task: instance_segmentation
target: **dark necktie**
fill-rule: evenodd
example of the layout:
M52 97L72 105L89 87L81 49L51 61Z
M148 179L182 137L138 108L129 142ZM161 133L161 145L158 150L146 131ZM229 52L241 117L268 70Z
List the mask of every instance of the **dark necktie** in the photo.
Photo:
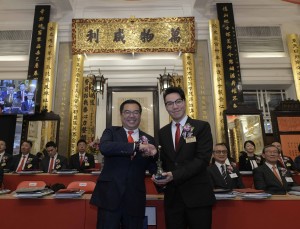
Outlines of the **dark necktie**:
M178 151L179 147L180 133L180 123L176 123L175 126L176 124L175 140L175 150Z
M224 179L227 184L226 178L227 178L226 168L225 170L225 165L221 165L221 170L222 176Z
M127 135L128 143L134 143L134 138L133 140L132 134L135 132L133 131L128 131L128 137Z
M48 171L50 173L51 173L53 169L54 159L55 158L51 157L50 160Z

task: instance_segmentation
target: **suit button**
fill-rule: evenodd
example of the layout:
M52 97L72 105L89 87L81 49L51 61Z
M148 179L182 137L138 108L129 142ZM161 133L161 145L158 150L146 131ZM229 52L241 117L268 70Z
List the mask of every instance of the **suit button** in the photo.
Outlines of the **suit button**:
M174 164L177 168L178 164L176 161Z

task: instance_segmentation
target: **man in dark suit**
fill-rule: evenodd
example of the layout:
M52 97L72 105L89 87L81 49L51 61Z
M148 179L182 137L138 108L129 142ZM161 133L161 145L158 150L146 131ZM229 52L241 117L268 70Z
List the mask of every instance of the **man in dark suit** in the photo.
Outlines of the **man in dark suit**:
M80 172L85 172L85 170L93 168L95 168L95 161L94 156L86 152L87 144L85 140L84 139L80 139L77 143L77 147L78 153L75 154L70 157L69 164L69 168L78 170Z
M12 155L6 152L5 153L6 147L6 142L4 140L0 139L0 168L2 168L4 170L9 170L11 166L12 160Z
M277 165L282 167L288 170L292 170L293 171L297 170L296 166L292 158L284 155L282 151L282 147L280 142L273 142L272 145L278 148L280 152L278 161Z
M25 95L25 100L21 105L21 109L23 113L34 113L35 107L35 105L33 99L34 94L32 92L28 92L26 96Z
M253 172L254 185L256 189L260 189L272 194L280 195L285 195L287 191L289 191L294 182L288 170L283 171L277 164L280 152L278 148L272 145L269 145L264 147L262 154L262 156L265 160L264 164L254 169Z
M14 89L15 91L15 86L13 85L8 85L7 88L7 94L4 98L3 96L4 106L5 107L12 107L16 101L15 102L16 98L15 93Z
M139 229L143 228L143 220L145 215L146 193L144 180L145 176L145 171L149 170L150 173L154 173L156 169L155 158L153 157L156 153L156 149L154 145L154 138L142 131L138 127L141 120L142 107L136 100L125 100L120 107L120 112L122 123L122 127L116 126L110 127L104 130L103 134L100 140L100 150L104 157L104 167L99 177L91 199L91 204L98 206L98 212L97 229Z
M21 83L19 86L19 89L16 93L16 97L21 103L24 102L27 94L26 87L25 83Z
M38 167L38 162L35 156L36 155L31 154L32 142L28 140L25 140L21 145L21 153L18 155L13 156L12 164L11 169L12 171L19 172L23 170L36 170Z
M52 141L48 141L50 142L47 142L45 147L48 154L48 156L43 158L41 162L41 169L46 173L51 173L54 171L58 171L64 169L66 169L68 164L67 162L67 158L57 153L57 144Z
M234 167L230 164L226 164L226 160L228 155L228 150L225 144L223 143L219 143L215 145L213 152L214 164L211 165L208 169L208 171L210 175L212 184L215 189L235 189L244 188L244 185L242 181L241 175L236 167Z
M166 229L188 229L211 228L212 218L212 206L215 202L215 198L207 169L211 158L213 142L209 123L191 118L186 115L186 107L185 94L181 88L169 87L164 94L164 99L166 110L172 118L172 122L164 127L159 132L159 143L161 147L161 160L162 158L165 179L156 180L154 175L151 179L158 185L165 186L164 193L164 201Z

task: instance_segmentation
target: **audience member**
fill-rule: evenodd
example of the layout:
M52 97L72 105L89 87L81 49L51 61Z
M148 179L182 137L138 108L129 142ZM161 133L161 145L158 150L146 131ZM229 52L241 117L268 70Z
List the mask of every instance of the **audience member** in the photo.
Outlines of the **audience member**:
M295 166L298 171L300 171L300 143L298 146L298 156L296 157L294 163L295 161Z
M94 156L86 152L87 144L85 140L84 139L80 139L77 143L77 147L78 153L75 154L70 157L69 166L70 169L75 169L81 172L83 172L87 169L95 168L95 161Z
M2 168L4 170L9 170L11 166L12 160L12 155L8 153L4 150L6 150L6 142L4 140L0 139L0 168Z
M235 189L244 188L244 185L240 174L237 168L234 167L225 163L228 158L227 157L228 153L228 149L224 143L220 143L215 145L213 152L213 157L215 162L208 169L208 171L210 175L212 184L215 190L216 189Z
M265 160L265 163L254 169L253 172L254 185L256 189L264 190L265 192L273 194L286 194L287 191L289 191L291 186L293 186L294 182L288 170L282 170L277 166L277 162L279 158L280 152L278 148L272 145L269 145L264 147L262 154L262 156Z
M247 140L246 142L245 140L244 147L245 151L242 151L240 156L239 159L239 170L242 171L251 171L255 168L262 164L261 157L257 155L255 155L255 144L253 141L249 140Z
M154 173L156 169L155 159L152 157L157 153L154 143L154 138L142 131L138 127L141 120L142 107L136 100L125 100L120 107L120 113L122 126L114 126L105 129L100 140L100 148L101 152L104 156L105 163L102 171L99 177L90 202L98 207L97 229L127 229L132 228L139 229L143 228L143 221L145 214L146 192L144 179L146 170Z
M286 169L294 171L295 169L296 171L296 167L294 163L294 162L291 157L286 156L283 154L282 147L280 142L273 142L272 145L278 148L280 152L278 163L278 167L279 165L283 168L287 168Z
M35 156L36 155L31 154L32 142L28 140L26 140L22 142L21 147L21 153L18 155L13 156L12 164L11 169L12 171L19 172L23 170L34 170L38 169L38 162Z
M52 141L48 141L50 142L47 142L45 147L47 151L48 155L48 156L43 158L41 162L41 169L46 173L51 173L54 171L58 171L64 169L66 169L68 165L67 160L67 158L57 153L57 144Z

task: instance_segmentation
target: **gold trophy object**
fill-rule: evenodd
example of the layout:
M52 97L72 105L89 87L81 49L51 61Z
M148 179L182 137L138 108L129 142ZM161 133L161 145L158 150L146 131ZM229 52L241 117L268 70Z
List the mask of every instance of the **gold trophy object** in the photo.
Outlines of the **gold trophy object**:
M160 153L161 147L159 144L158 149L158 159L156 163L157 165L157 171L155 175L155 179L157 180L161 180L166 178L166 176L163 176L162 173L164 172L162 168L162 162L160 158Z

